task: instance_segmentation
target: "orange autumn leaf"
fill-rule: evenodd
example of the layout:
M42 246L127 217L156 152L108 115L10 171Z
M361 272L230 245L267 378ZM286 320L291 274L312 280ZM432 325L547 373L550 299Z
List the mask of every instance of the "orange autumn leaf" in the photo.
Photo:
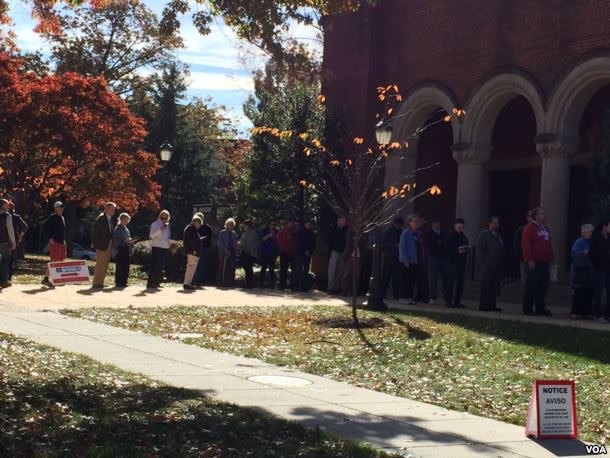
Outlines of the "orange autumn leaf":
M399 149L401 148L401 144L398 142L394 142L389 146L394 149Z
M364 139L360 137L355 137L357 138L354 138L353 142L356 144L362 144L364 143Z
M451 115L448 115L444 117L444 122L448 122L447 123L451 121Z

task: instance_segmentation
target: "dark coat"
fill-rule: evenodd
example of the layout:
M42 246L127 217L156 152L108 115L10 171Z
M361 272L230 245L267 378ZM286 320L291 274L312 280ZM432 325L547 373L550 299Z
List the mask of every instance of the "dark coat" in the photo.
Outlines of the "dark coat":
M610 236L606 238L601 232L596 232L590 242L590 256L593 267L598 271L605 272L610 272Z
M464 233L459 233L454 230L448 233L445 239L445 247L449 262L455 265L465 265L467 261L468 251L467 249L464 253L459 253L457 249L461 246L468 246L469 244L468 239Z
M212 244L213 236L213 231L210 225L205 223L198 229L198 235L200 236L202 248L210 248Z
M312 256L316 246L316 240L317 236L313 230L304 228L299 228L297 232L296 243L296 255L301 256L305 256L307 251L309 256Z
M496 267L501 264L505 253L504 243L499 233L489 230L485 230L480 234L478 248L478 255L480 264L482 269L489 267Z
M49 216L44 224L44 230L47 235L49 239L53 239L55 243L63 244L65 241L65 221L63 216L60 216L54 213Z
M194 225L190 224L185 228L183 237L184 251L186 255L190 255L199 256L201 248L201 240L197 230Z
M95 221L92 232L92 247L97 250L104 250L108 249L113 237L113 229L111 221L109 225L109 221L105 213L101 213Z
M402 233L402 229L396 227L393 225L384 232L382 244L384 256L398 259L399 255L399 246L400 238Z

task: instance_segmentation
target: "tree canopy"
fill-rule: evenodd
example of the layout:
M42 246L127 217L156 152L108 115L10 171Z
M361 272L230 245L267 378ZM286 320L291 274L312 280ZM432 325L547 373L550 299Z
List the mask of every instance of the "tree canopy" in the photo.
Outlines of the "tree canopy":
M0 122L0 185L16 202L26 216L50 200L60 197L67 198L83 206L99 205L106 200L114 200L123 208L134 211L141 206L155 206L158 195L158 185L152 180L159 166L155 155L144 152L141 148L146 135L143 120L132 115L123 99L111 92L102 77L86 77L73 73L44 76L19 70L20 63L5 53L0 53Z

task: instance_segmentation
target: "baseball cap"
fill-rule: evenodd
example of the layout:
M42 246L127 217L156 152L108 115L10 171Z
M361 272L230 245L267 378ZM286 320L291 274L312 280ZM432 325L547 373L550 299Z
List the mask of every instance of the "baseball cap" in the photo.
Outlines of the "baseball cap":
M54 203L54 208L62 207L62 209L64 205L63 204L61 201L58 201Z

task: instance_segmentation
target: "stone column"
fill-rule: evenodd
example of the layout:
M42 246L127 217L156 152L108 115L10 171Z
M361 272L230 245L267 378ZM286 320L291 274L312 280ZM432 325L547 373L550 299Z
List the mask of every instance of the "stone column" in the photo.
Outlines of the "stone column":
M465 219L465 232L471 244L475 246L481 229L482 199L484 171L483 166L489 156L488 151L480 148L477 151L473 145L462 143L453 145L452 149L454 158L458 163L458 175L456 209L456 217L461 217Z
M563 145L555 135L544 134L537 137L537 150L542 159L541 198L540 204L546 215L546 224L551 232L556 263L557 263L559 282L567 278L566 266L567 244L567 224L569 203L570 181L570 153Z

